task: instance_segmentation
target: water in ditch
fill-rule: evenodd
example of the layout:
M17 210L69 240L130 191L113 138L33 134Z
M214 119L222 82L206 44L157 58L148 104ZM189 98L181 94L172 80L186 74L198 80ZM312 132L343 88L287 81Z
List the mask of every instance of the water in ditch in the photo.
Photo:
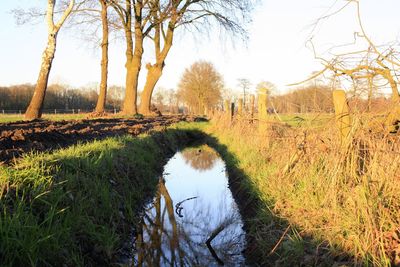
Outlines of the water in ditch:
M134 266L244 266L244 258L242 254L245 244L245 236L242 226L243 226L237 206L228 187L228 180L224 162L212 148L205 146L189 148L175 154L165 166L163 175L159 181L157 193L152 203L148 205L142 218L141 224L137 230L138 234L135 241L135 249L136 253L133 260Z

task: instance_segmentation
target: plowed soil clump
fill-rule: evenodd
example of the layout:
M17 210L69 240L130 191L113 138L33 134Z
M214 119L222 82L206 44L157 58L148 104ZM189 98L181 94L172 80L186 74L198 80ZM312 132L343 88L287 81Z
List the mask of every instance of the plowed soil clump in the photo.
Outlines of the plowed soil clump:
M138 135L138 134L148 132L149 130L162 128L181 121L195 121L194 117L180 115L182 116L172 116L152 117L139 119L105 118L98 119L53 121L38 120L29 122L23 121L0 124L0 164L8 164L25 153L32 151L50 151L54 149L65 147L81 142L127 134Z

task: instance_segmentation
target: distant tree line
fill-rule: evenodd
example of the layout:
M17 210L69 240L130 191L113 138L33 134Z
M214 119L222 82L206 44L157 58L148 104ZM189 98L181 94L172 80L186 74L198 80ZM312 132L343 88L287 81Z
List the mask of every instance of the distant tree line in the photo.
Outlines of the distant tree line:
M98 97L98 91L94 88L72 88L66 85L54 84L48 86L46 97L44 101L43 109L57 109L64 110L79 109L87 111L95 109ZM0 87L0 110L11 111L21 110L24 111L27 107L32 97L35 86L30 84L23 84L7 87ZM107 101L105 105L106 109L111 110L115 108L120 109L124 91L123 87L115 86L110 86L107 95Z
M163 113L172 113L187 112L201 113L205 111L199 108L199 100L204 102L201 106L209 108L222 108L222 93L222 79L209 62L200 61L187 68L183 75L178 90L168 89L161 87L157 88L153 97L153 106ZM326 113L333 112L332 90L330 86L321 84L317 85L310 85L295 89L285 94L279 95L274 95L274 84L265 82L261 85L271 88L268 108L270 112L287 113L310 113L321 112ZM57 84L49 85L43 108L45 110L76 110L89 111L94 109L98 100L98 92L95 87L73 88L67 85ZM0 111L13 112L24 111L33 95L34 85L30 84L23 84L6 87L0 87ZM349 95L350 106L354 109L365 112L365 111L384 112L389 106L391 102L389 98L377 95L367 99L361 95ZM125 91L123 87L113 85L108 88L105 109L110 111L121 110ZM205 75L210 78L209 71L215 72L214 79L200 79ZM200 93L204 93L205 99L196 96ZM234 98L230 93L227 98ZM191 78L198 76L199 80Z
M296 89L286 94L272 97L271 98L273 105L271 108L274 108L278 111L284 113L299 113L322 112L331 112L334 110L332 96L332 92L330 88L326 86L308 86L308 87Z
M275 109L276 112L283 113L315 113L319 112L326 113L334 112L334 109L332 95L332 87L325 85L309 85L302 88L297 88L283 95L271 96L271 100L269 106L270 109ZM391 100L386 97L378 95L368 98L361 95L349 94L348 99L350 107L356 111L365 112L369 111L378 112L384 112L389 107Z

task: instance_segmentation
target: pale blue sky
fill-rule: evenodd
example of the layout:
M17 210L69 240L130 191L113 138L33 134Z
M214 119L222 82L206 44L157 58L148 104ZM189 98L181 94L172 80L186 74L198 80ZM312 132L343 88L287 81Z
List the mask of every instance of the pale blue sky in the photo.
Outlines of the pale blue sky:
M184 69L198 59L212 61L224 77L227 87L236 89L238 78L249 78L254 85L263 79L277 84L281 92L287 90L286 84L305 79L313 71L321 69L321 65L313 59L313 53L304 46L311 29L310 25L328 9L336 1L336 8L344 4L345 0L262 0L253 15L253 22L250 26L250 38L246 44L238 40L233 49L230 42L222 43L218 32L211 32L208 37L193 39L192 35L180 31L166 63L165 71L158 85L168 88L175 88ZM47 38L46 26L44 21L35 25L17 26L9 10L19 7L29 7L33 5L45 7L47 0L0 0L0 85L8 85L36 81L42 54ZM50 77L50 82L62 82L77 86L92 84L99 82L100 56L99 49L94 49L79 38L77 38L78 32L62 29L59 35L56 55ZM374 41L381 43L395 40L399 37L400 21L398 14L400 7L400 0L361 0L361 9L365 28ZM321 51L335 44L341 44L352 40L353 34L357 29L355 8L348 8L343 12L326 21L318 28L315 40L316 47ZM124 43L120 41L111 43L110 60L110 84L123 85L125 80L124 57ZM151 59L152 48L148 48L144 57L144 64ZM142 72L141 83L143 84L145 72Z

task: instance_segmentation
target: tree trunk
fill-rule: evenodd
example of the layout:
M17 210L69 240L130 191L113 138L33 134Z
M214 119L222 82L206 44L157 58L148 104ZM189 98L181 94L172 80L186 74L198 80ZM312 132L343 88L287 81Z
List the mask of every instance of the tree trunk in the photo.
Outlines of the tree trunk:
M54 23L54 12L55 0L48 0L47 6L46 17L48 28L48 39L47 46L43 54L42 58L42 62L40 70L39 75L31 101L25 113L25 118L29 120L37 119L41 117L42 113L42 109L46 91L50 72L56 49L56 40L58 32L69 15L70 15L75 4L75 0L70 0L68 6L63 13L61 17L57 23Z
M150 114L151 100L152 94L156 85L162 74L163 69L165 65L165 60L171 48L173 43L173 39L174 29L175 28L177 19L176 16L172 16L171 20L168 25L168 29L167 33L165 37L164 46L162 51L160 47L161 41L161 29L160 25L155 25L155 32L153 40L155 49L156 61L154 65L149 64L146 66L148 70L145 87L144 88L141 96L140 113L145 115Z
M133 115L137 114L137 92L139 75L140 71L143 52L143 36L139 22L135 22L135 44L134 53L132 56L133 44L132 37L132 33L129 29L127 32L127 60L126 67L127 71L126 82L126 92L124 101L123 106L123 114L128 115Z
M42 62L38 78L32 98L30 103L25 113L25 119L32 120L36 119L41 118L43 104L47 87L49 75L54 57L56 48L56 37L57 33L50 33L48 37L48 41L47 46L43 54L42 58Z
M163 67L157 64L153 65L148 64L147 67L148 71L145 86L141 95L140 113L144 115L147 115L151 113L151 99L155 86L160 78L162 74L162 71Z
M100 0L101 5L102 9L101 11L102 27L102 42L101 46L102 50L101 71L101 75L100 90L98 99L95 110L96 113L103 113L105 109L107 91L108 69L108 36L109 32L108 25L107 8L107 4L105 0Z

